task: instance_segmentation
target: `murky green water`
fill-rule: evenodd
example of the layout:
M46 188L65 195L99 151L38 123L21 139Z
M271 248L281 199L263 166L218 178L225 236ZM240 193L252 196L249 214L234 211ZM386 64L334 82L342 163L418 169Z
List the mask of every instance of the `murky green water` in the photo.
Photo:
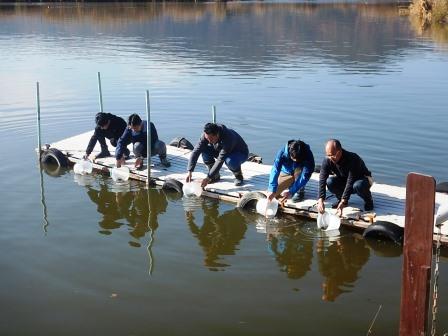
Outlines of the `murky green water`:
M0 235L1 302L0 335L77 335L81 334L118 335L279 335L366 334L377 310L382 307L372 332L377 335L398 334L402 253L392 245L372 246L353 233L342 231L335 237L322 236L313 223L286 216L269 222L252 213L240 212L231 204L206 199L186 201L175 194L133 183L117 185L104 176L75 177L72 171L40 171L34 151L36 145L35 82L41 83L43 141L49 143L90 129L98 106L96 72L102 72L104 109L122 116L145 111L145 89L151 92L152 116L164 141L181 135L195 141L203 124L211 118L211 105L217 105L218 120L240 131L252 150L269 162L284 141L298 136L310 144L319 162L323 156L323 144L328 137L339 137L347 148L360 153L379 182L403 185L407 171L416 171L432 175L439 181L447 181L446 168L446 92L448 85L448 48L443 36L419 32L406 17L399 16L396 5L227 3L223 4L79 5L0 6L0 134L2 161L0 166L1 210ZM447 262L443 258L440 277L439 332L448 331Z

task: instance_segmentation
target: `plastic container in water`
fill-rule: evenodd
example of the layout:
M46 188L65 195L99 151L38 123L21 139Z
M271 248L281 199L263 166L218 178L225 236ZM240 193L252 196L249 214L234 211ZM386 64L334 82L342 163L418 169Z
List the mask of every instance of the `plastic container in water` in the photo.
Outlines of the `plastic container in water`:
M118 181L126 181L130 178L129 177L130 172L128 167L122 166L124 167L117 168L115 167L110 170L110 174L113 180L113 181L117 182Z
M193 196L200 197L202 193L202 188L200 183L190 182L183 184L182 191L183 189L183 194L188 197Z
M323 214L319 213L317 219L317 227L325 231L338 230L340 226L341 221L339 217L339 216L330 213L326 211Z
M83 175L92 173L93 167L92 162L88 160L81 160L76 163L73 168L76 175L77 174Z
M278 202L275 198L271 201L270 202L267 198L265 199L261 199L257 201L256 207L256 211L260 214L268 218L272 218L276 215L278 208Z

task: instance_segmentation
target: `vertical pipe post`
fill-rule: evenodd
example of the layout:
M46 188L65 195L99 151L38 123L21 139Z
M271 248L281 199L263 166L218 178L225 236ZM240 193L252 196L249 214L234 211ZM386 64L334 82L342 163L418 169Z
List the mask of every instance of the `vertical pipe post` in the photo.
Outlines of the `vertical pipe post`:
M401 296L400 321L399 336L418 336L427 334L428 326L428 315L430 292L432 253L432 247L434 224L435 190L435 182L434 177L413 173L407 175L406 190L405 227L404 235L402 281Z
M149 90L146 90L146 105L147 133L147 178L146 182L148 186L149 184L150 177L151 171L151 131L150 110Z
M100 72L96 73L98 74L98 84L99 98L100 112L104 112L103 109L102 91L101 83L101 79Z
M214 105L212 105L212 122L215 123L216 123L216 106Z
M40 97L39 82L36 82L37 98L37 115L38 141L38 153L39 159L40 161L41 151L42 153L41 136L41 126L40 119L41 121L40 114Z

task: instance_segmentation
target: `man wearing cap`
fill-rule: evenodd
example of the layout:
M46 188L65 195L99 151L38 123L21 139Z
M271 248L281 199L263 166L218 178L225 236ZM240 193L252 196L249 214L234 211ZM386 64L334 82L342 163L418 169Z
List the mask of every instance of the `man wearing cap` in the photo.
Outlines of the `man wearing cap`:
M328 187L329 191L336 195L337 201L332 204L332 208L337 209L338 216L342 216L343 208L347 206L351 194L355 193L364 200L364 211L371 211L374 207L373 200L370 188L373 183L372 174L367 168L363 160L355 153L350 152L343 149L339 140L335 139L331 139L327 141L325 148L326 156L322 163L319 179L319 189L318 210L321 214L325 212L326 187Z
M274 161L269 178L268 193L268 198L270 201L275 197L282 196L283 201L292 196L292 201L295 202L301 201L304 197L304 188L313 173L315 166L314 157L309 145L300 140L289 140L278 152Z
M247 144L237 132L221 124L211 123L207 123L204 127L204 131L192 152L188 164L186 181L189 182L192 180L192 173L195 167L200 154L202 154L203 161L207 166L209 170L206 178L202 181L201 186L205 187L207 184L216 182L220 180L220 176L219 171L224 163L233 173L235 177L234 185L241 186L244 182L241 166L248 158L249 153Z
M126 122L122 118L112 114L108 113L98 112L95 117L96 127L92 136L88 144L84 158L87 159L92 152L95 146L97 141L100 143L101 148L101 152L97 155L92 157L92 160L99 158L110 156L110 153L107 145L105 139L109 139L112 146L116 148L118 139L120 138L126 128ZM127 155L129 155L129 151L127 151Z

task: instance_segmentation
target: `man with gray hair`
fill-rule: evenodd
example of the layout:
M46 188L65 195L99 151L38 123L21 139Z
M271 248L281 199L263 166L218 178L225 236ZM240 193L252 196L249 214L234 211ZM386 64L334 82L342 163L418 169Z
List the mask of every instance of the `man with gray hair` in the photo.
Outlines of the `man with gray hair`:
M323 214L325 210L324 202L326 197L326 187L328 187L329 191L336 195L337 201L332 204L332 208L337 209L338 216L342 216L343 208L347 206L350 196L355 193L364 200L364 211L371 211L374 207L373 200L370 188L373 183L372 174L367 168L363 160L355 153L350 152L343 149L339 140L335 139L331 139L327 141L325 148L326 156L322 163L319 179L319 188L318 211Z

